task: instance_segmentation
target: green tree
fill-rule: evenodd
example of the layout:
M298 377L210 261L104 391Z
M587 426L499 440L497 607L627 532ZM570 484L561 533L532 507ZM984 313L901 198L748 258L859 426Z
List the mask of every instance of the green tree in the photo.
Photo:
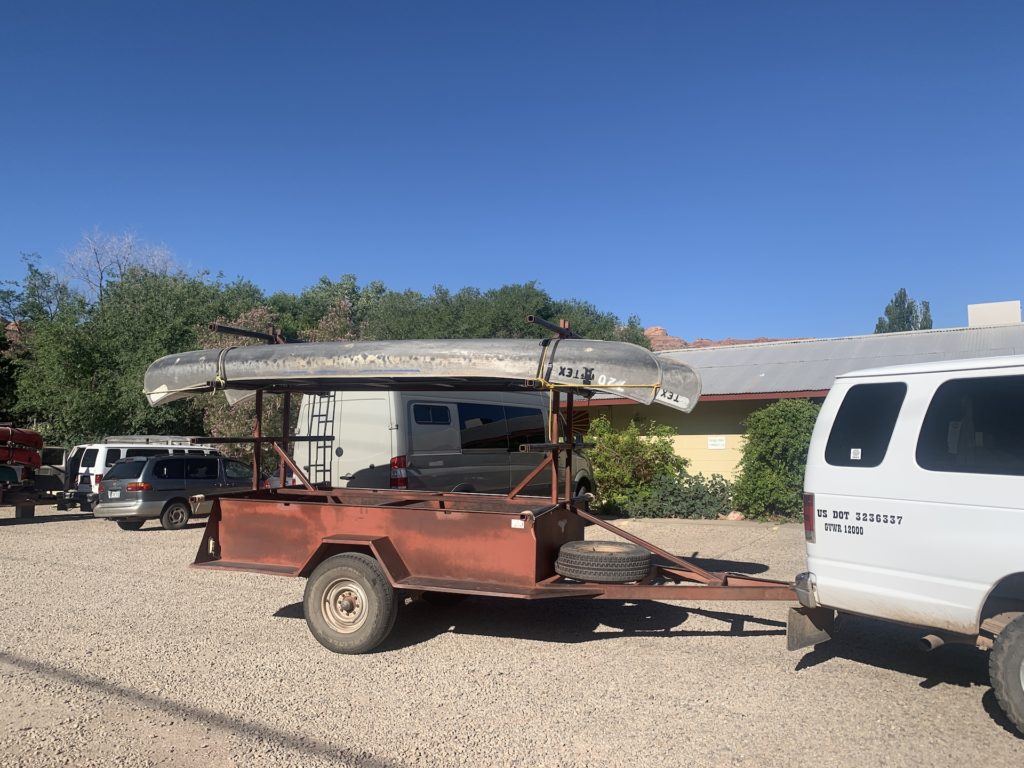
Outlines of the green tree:
M818 405L803 399L783 399L756 411L747 418L745 425L745 442L740 463L740 472L733 489L733 499L738 509L749 517L767 517L772 516L795 517L801 514L803 480L810 438L819 409Z
M874 333L885 333L932 329L932 320L929 301L922 301L920 305L908 295L906 289L900 288L884 309L884 314L878 318Z

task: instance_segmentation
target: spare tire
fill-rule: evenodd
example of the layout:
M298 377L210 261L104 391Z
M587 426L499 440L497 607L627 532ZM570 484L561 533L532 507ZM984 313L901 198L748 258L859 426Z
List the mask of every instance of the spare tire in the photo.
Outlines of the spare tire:
M646 577L650 571L652 558L651 553L640 547L627 542L594 540L569 542L561 546L555 565L555 570L559 575L576 580L606 583L625 583L638 581Z

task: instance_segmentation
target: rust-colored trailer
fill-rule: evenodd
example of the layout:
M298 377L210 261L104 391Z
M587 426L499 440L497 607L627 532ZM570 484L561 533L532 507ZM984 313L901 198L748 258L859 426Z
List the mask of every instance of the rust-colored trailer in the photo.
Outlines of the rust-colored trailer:
M635 345L575 338L567 328L539 322L559 334L545 340L465 340L265 345L182 353L157 360L146 374L146 394L154 405L200 392L224 389L232 402L254 394L258 419L253 437L225 439L272 445L280 459L280 486L194 498L192 503L210 505L210 517L193 567L307 577L304 604L307 622L317 640L335 652L357 653L371 650L387 636L395 619L402 589L430 596L481 595L523 599L554 598L700 600L796 600L791 583L728 573L709 572L589 513L587 496L571 496L573 435L564 434L563 424L572 424L574 392L608 391L643 403L658 402L688 413L699 398L699 379L689 367L659 358ZM291 394L378 388L445 391L546 389L550 394L549 443L522 447L545 455L535 470L507 495L316 487L288 456L288 444L300 440L333 440L333 436L296 438L288 433ZM263 435L262 393L284 394L283 434L273 437ZM549 474L551 493L545 497L521 495L522 489L543 473ZM590 522L616 534L622 541L584 541L584 526ZM254 451L254 478L259 478L259 451ZM564 422L560 417L562 393L567 393ZM288 472L300 485L284 485Z

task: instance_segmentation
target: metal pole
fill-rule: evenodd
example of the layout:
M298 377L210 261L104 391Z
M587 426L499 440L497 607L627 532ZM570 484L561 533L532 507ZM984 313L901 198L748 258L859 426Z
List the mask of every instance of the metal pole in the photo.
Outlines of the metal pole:
M560 405L560 391L552 389L550 397L549 432L552 444L557 444L559 440L559 422L558 418ZM551 452L551 501L554 504L559 502L558 468L559 450L556 445Z
M565 426L566 439L569 444L569 448L565 452L565 476L564 480L565 496L568 503L572 508L573 490L572 486L573 478L573 451L572 446L574 438L573 428L574 404L574 395L571 391L566 394L566 405Z
M283 393L282 418L282 422L281 435L282 433L281 447L286 455L288 451L288 439L290 435L290 411L291 401L290 392ZM285 462L279 460L279 475L280 487L285 487L287 466Z
M254 442L253 463L253 490L258 490L260 481L261 469L261 451L262 443L259 439L262 435L263 403L263 393L262 389L257 389L255 395L255 418L254 437L258 439Z

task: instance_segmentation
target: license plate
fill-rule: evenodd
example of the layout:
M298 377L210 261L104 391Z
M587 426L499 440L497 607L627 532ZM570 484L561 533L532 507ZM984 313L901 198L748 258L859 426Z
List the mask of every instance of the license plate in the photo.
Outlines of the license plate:
M121 494L121 491L117 490L118 491L109 491L107 496L111 499L115 499L120 498Z

